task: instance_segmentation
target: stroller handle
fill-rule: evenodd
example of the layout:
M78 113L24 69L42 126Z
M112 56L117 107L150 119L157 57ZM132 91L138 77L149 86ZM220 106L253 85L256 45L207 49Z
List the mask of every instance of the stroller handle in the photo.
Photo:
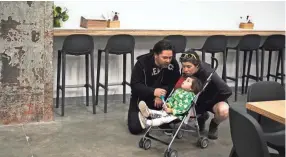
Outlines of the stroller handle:
M211 59L215 62L215 66L214 71L216 71L218 66L218 61L215 57L211 57Z

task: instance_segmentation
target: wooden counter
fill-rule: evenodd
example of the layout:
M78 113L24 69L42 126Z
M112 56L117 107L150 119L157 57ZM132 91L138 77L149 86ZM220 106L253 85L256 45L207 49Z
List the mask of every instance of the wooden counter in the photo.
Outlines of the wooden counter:
M248 34L258 34L262 36L266 36L274 34L285 34L285 31L278 31L272 30L274 31L264 30L213 30L150 30L130 29L54 29L54 33L53 31L54 36L67 36L73 34L86 34L94 36L109 36L119 34L129 34L135 36L164 36L178 34L186 36L205 36L216 35L237 36L242 36Z
M286 101L284 100L277 100L275 101L269 101L253 102L249 102L246 104L246 108L252 111L262 115L278 122L285 124L285 105Z

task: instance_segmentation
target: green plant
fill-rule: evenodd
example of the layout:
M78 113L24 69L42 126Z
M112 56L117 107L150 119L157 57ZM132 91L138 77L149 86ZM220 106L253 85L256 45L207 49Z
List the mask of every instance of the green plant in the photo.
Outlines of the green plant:
M54 5L53 8L53 19L54 27L60 27L62 26L62 22L66 22L69 18L68 13L67 15L68 9L67 11L66 7L64 11L61 10L63 9L59 6Z

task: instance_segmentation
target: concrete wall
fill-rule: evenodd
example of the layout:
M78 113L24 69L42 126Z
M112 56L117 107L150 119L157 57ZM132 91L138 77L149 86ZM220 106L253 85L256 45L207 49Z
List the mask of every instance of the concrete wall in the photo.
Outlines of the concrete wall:
M52 77L53 73L52 64L52 47L53 43L52 36L52 8L53 2L29 2L25 1L17 2L2 2L0 4L0 62L0 123L3 124L20 123L36 121L48 121L53 120L53 110L52 105L53 101L52 96L53 86Z

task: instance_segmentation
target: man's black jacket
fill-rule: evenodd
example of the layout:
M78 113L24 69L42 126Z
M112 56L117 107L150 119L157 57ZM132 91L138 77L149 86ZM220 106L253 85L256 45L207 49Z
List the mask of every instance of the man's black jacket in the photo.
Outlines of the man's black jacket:
M157 88L162 88L166 90L167 90L167 97L170 92L171 92L173 88L180 76L180 72L178 62L174 59L173 58L168 68L165 68L161 69L155 64L154 55L151 53L137 57L138 60L134 67L132 71L131 80L131 87L132 99L142 100L149 101L153 101L154 99L154 90Z

